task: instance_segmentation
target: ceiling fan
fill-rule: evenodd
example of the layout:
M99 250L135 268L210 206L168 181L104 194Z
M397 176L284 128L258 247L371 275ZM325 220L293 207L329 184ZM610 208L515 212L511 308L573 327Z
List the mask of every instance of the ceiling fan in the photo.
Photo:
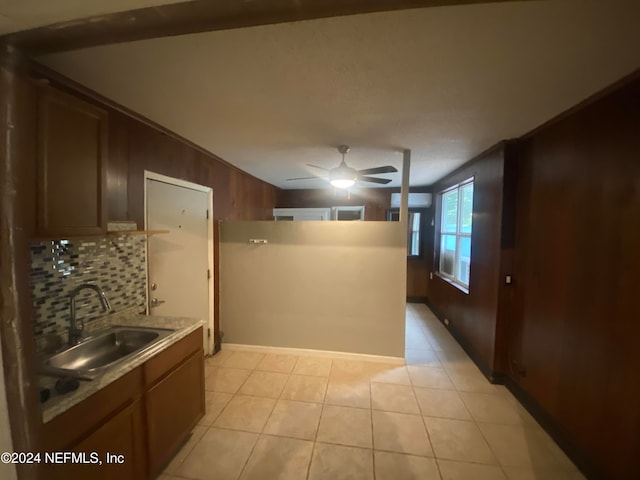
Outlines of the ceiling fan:
M372 175L397 172L396 168L390 165L365 169L357 170L347 165L345 161L345 154L350 151L350 147L346 145L340 145L337 150L342 156L342 160L338 167L330 169L311 164L306 165L327 171L328 175L326 177L322 176L300 177L286 179L287 181L311 179L316 178L328 178L330 182L334 187L341 188L348 188L352 186L357 182L365 182L381 184L387 184L391 182L391 179L372 177L368 175Z

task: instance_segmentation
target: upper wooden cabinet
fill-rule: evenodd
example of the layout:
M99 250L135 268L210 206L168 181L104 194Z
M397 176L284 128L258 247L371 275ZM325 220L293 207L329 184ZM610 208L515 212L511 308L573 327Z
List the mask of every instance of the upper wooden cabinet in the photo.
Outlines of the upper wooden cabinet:
M104 233L106 229L106 204L104 200L107 151L107 112L74 97L48 87L40 90L38 102L38 162L37 167L38 231L40 235L57 236L91 235Z

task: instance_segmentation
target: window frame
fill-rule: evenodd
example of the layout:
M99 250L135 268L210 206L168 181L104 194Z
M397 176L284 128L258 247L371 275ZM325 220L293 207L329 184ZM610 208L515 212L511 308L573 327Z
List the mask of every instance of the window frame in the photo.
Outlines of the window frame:
M471 252L469 258L469 283L467 284L460 280L458 275L461 247L460 249L461 239L468 238L471 244L470 252L473 248L472 233L473 235L473 197L472 198L472 207L471 216L472 218L471 231L468 233L461 231L462 202L463 202L462 189L470 184L473 185L473 196L475 195L475 176L469 178L443 190L438 195L440 211L436 231L436 251L438 256L436 264L437 266L436 274L443 279L457 288L468 294L470 289L471 277ZM455 232L443 231L444 203L444 199L445 195L457 190L458 194L456 216L456 227ZM453 275L442 270L442 244L444 236L455 236L455 252L453 262Z
M425 235L427 234L426 227L426 220L430 209L427 207L408 207L408 213L419 213L420 215L418 235L419 236L418 247L418 254L414 255L410 254L409 246L413 244L410 240L413 233L411 226L408 221L407 230L407 259L422 259L425 255ZM399 221L400 209L395 207L387 210L387 221Z

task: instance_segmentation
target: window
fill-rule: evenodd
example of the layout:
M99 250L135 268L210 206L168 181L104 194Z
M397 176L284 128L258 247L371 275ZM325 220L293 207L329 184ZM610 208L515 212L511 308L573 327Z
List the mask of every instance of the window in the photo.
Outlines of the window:
M407 241L407 257L422 257L423 253L422 241L424 226L424 220L427 210L423 208L408 208ZM387 221L399 221L399 209L393 208L387 211Z
M440 247L439 273L444 277L466 288L469 288L471 252L472 217L473 207L473 178L445 191L441 195Z
M364 214L365 210L365 206L333 206L332 209L332 220L345 221L359 221L365 219Z
M408 212L408 217L409 222L408 229L409 229L408 236L408 241L407 245L408 251L408 256L420 256L420 244L421 216L421 212Z

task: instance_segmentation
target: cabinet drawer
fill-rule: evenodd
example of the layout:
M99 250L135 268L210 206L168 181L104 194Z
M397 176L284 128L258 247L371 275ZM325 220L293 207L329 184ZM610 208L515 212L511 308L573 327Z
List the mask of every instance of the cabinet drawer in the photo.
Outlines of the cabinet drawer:
M202 337L203 333L202 326L174 344L145 363L144 368L145 386L147 387L158 381L161 377L169 372L192 354L202 349Z

